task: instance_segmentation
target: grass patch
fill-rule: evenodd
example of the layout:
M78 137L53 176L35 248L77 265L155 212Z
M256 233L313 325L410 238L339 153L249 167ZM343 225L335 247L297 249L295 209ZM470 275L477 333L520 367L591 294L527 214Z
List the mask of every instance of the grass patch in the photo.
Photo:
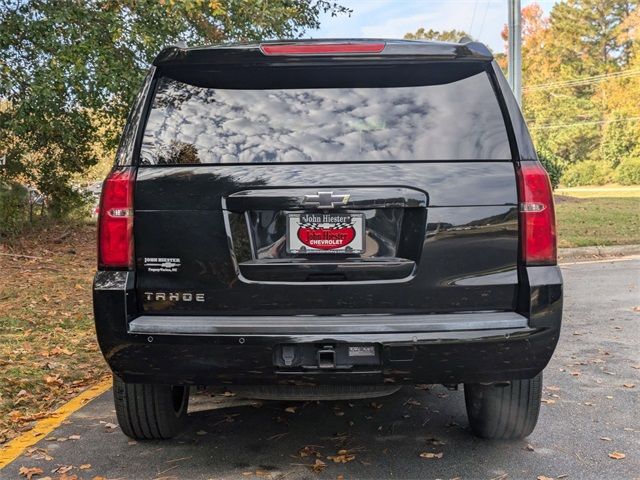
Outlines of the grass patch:
M640 244L640 198L634 197L600 197L584 198L556 195L556 209L559 243L559 247L598 246L633 244Z
M0 244L0 343L0 443L4 443L20 432L30 429L37 419L45 417L63 403L102 378L108 370L96 343L92 314L91 285L95 264L95 225L81 224L48 225L25 232L22 237L12 240L12 245Z

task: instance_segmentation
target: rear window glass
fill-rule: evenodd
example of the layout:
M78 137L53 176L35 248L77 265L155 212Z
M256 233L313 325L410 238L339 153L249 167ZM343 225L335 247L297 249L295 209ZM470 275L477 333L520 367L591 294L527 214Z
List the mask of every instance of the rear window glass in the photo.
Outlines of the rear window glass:
M275 75L265 84L277 88L260 88L257 81L219 81L221 86L186 83L166 76L159 79L143 138L140 162L149 165L178 164L232 164L243 163L456 160L508 160L511 155L504 119L488 75L483 69L454 75L436 74L434 64L425 67L425 75L420 75L420 69L412 69L411 81L403 81L401 71L395 81L386 70L380 81L375 81L376 70L371 70L368 80L361 68L357 75L343 71L324 86L318 75L306 85L292 86L291 77L278 70L279 75L286 79L280 88ZM270 74L254 72L253 78Z

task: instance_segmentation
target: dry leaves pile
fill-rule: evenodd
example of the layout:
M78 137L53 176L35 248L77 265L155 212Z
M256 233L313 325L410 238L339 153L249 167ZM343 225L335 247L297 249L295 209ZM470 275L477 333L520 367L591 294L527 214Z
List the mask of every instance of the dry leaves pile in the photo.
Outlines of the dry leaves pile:
M59 225L25 235L15 245L0 244L0 304L0 379L0 444L6 442L20 432L29 430L37 420L46 417L61 404L104 376L107 370L95 340L92 315L91 285L95 264L95 225Z

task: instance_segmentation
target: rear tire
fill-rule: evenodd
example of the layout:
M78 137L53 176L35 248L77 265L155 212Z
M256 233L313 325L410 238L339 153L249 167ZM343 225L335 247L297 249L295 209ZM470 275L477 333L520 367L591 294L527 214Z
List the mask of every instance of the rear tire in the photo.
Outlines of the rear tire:
M539 413L542 390L542 372L532 379L512 380L508 386L475 384L464 384L466 408L470 426L473 434L481 438L506 440L511 439L520 439L529 435L535 428Z
M189 395L189 386L177 386L128 383L113 375L113 392L117 419L121 429L128 437L139 440L154 439L168 439L177 435L181 429L186 419Z

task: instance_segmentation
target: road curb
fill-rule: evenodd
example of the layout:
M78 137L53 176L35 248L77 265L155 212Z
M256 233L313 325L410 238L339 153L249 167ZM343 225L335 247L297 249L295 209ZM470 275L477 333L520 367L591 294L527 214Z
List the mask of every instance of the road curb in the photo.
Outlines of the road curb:
M560 248L558 251L558 257L560 262L564 262L580 260L592 260L622 257L636 255L640 255L640 245L618 245L614 246L596 246L569 248Z

